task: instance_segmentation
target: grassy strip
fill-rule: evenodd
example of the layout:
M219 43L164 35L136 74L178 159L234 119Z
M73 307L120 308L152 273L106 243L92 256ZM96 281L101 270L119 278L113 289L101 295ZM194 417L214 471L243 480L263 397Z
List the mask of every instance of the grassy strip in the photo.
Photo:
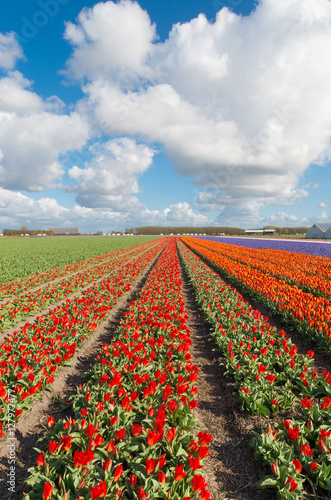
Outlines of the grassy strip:
M122 253L122 248L116 250L116 245L114 245L114 250L101 255L99 255L75 262L70 263L61 267L50 268L42 272L38 272L18 279L5 282L0 284L0 300L6 297L14 295L19 295L30 289L55 280L64 276L80 271L109 259L117 257ZM132 240L126 240L127 245L122 247L129 251L133 249L128 243L132 244ZM135 245L134 248L142 247L146 244L146 242ZM110 244L110 251L112 246Z
M134 246L149 241L157 239L157 237L135 237L112 238L108 237L58 237L36 238L0 238L0 283L3 283L37 273L42 273L52 268L62 266L90 258L92 256L102 255L107 254L111 251L118 250L130 246Z

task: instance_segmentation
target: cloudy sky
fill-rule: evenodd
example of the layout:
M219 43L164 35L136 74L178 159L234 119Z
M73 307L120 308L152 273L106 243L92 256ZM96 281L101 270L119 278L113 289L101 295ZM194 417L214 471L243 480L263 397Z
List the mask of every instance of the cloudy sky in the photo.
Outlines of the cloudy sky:
M18 0L1 5L0 26L0 230L25 225L33 229L62 225L78 226L81 232L119 230L140 225L223 225L247 228L272 224L284 226L309 225L316 221L331 222L331 65L331 2L327 0L181 0L106 1L98 3L91 0Z

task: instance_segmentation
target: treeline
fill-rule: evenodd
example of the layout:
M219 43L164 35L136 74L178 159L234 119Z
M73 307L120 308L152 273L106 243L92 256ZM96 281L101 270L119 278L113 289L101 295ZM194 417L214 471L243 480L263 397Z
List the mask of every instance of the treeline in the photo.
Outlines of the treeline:
M218 235L222 234L235 236L237 235L245 235L245 230L240 228L232 227L218 227L214 226L208 227L202 227L180 226L178 227L146 226L131 228L126 228L126 233L134 233L140 235L161 235L159 234L168 235L172 234L174 235L186 233L194 233L210 235ZM278 235L288 235L305 234L310 227L288 227L268 226L264 226L263 229L275 229Z
M3 230L3 234L6 236L19 236L22 234L27 234L31 236L40 234L53 235L52 231L38 229L36 230L23 229L7 229L7 228Z
M147 226L137 227L132 231L136 234L151 235L158 235L162 234L164 235L190 233L196 233L201 234L206 233L206 235L217 235L221 234L230 235L241 235L245 232L243 229L231 227L199 227L181 226L177 227Z

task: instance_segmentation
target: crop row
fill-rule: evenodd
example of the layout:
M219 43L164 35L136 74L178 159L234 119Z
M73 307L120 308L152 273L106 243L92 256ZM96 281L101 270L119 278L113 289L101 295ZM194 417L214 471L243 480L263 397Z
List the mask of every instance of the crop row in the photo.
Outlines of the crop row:
M123 264L157 243L153 242L146 244L133 247L125 254L121 251L114 258L95 265L85 270L76 273L53 284L48 285L15 297L5 303L0 304L0 332L2 332L28 317L46 309L49 306L65 298L107 275L119 266Z
M19 418L23 413L25 409L30 407L32 401L40 392L54 382L54 377L59 366L67 362L74 354L76 350L106 316L116 303L119 297L130 290L132 284L167 242L163 240L137 258L117 269L112 275L86 290L83 294L71 300L67 299L65 304L54 308L45 317L39 316L33 325L27 324L21 328L19 332L13 332L0 346L0 431L4 422ZM13 391L15 395L15 414L7 411L7 404Z
M30 469L30 476L27 482L33 488L26 495L26 500L53 499L82 500L102 498L106 500L114 499L188 500L192 498L204 500L211 499L201 470L204 460L209 454L208 445L212 437L204 431L197 432L198 426L191 410L197 405L195 398L198 368L192 364L188 350L191 343L189 331L186 325L187 316L182 298L181 280L174 240L172 240L162 254L149 276L137 300L133 301L121 321L111 344L105 344L93 367L88 374L88 382L78 388L72 399L75 417L59 421L53 428L51 416L49 420L49 430L46 437L47 449L39 452L36 467Z
M330 349L331 327L331 302L324 298L315 296L302 290L295 285L291 285L268 274L235 261L230 258L212 251L198 244L193 239L181 238L195 251L201 255L218 268L220 272L235 284L239 285L273 311L282 315L283 319L290 325L294 325L298 330L306 334L324 346Z
M305 291L329 299L331 295L331 264L330 259L286 252L278 250L254 249L247 248L229 244L211 242L198 239L194 241L203 247L223 255L243 264L269 274L275 277L283 280L290 284L297 285Z
M211 325L211 335L223 357L221 362L235 379L239 394L238 401L243 409L266 416L299 404L302 408L302 414L295 420L286 419L280 424L271 426L261 435L255 434L252 444L258 458L265 465L269 465L273 473L262 480L259 486L277 488L279 498L290 499L299 498L306 482L322 490L331 490L331 468L328 456L331 441L329 429L331 422L331 375L325 371L321 377L313 367L313 352L308 351L306 356L297 355L297 348L283 331L270 326L267 319L247 304L236 290L229 286L196 255L180 242L180 253L196 295L197 301ZM325 397L321 402L314 401L313 397Z
M202 238L205 240L215 241L223 243L230 243L242 247L257 249L266 249L276 251L286 252L298 254L302 254L305 256L312 256L320 258L318 259L323 259L327 266L329 265L326 259L330 259L331 255L331 248L327 241L317 240L312 241L299 239L292 240L282 239L251 237L229 237L205 236Z

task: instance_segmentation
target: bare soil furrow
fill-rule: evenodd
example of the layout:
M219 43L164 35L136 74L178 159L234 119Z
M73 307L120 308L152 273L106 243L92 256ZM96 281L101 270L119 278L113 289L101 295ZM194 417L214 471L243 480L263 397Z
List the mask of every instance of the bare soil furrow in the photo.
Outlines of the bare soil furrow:
M198 307L195 300L193 290L181 263L181 271L183 283L183 297L189 317L187 323L191 333L192 345L189 351L193 357L192 362L199 367L200 372L197 384L199 391L197 398L199 405L194 411L197 418L203 430L212 434L213 438L210 448L212 455L206 462L204 470L213 500L270 500L275 497L272 493L257 489L258 482L265 474L265 470L255 461L253 451L249 444L252 437L252 431L258 432L267 425L264 418L241 412L235 403L236 393L232 380L224 374L224 370L220 365L219 355L213 351L214 347L209 338L209 327Z

